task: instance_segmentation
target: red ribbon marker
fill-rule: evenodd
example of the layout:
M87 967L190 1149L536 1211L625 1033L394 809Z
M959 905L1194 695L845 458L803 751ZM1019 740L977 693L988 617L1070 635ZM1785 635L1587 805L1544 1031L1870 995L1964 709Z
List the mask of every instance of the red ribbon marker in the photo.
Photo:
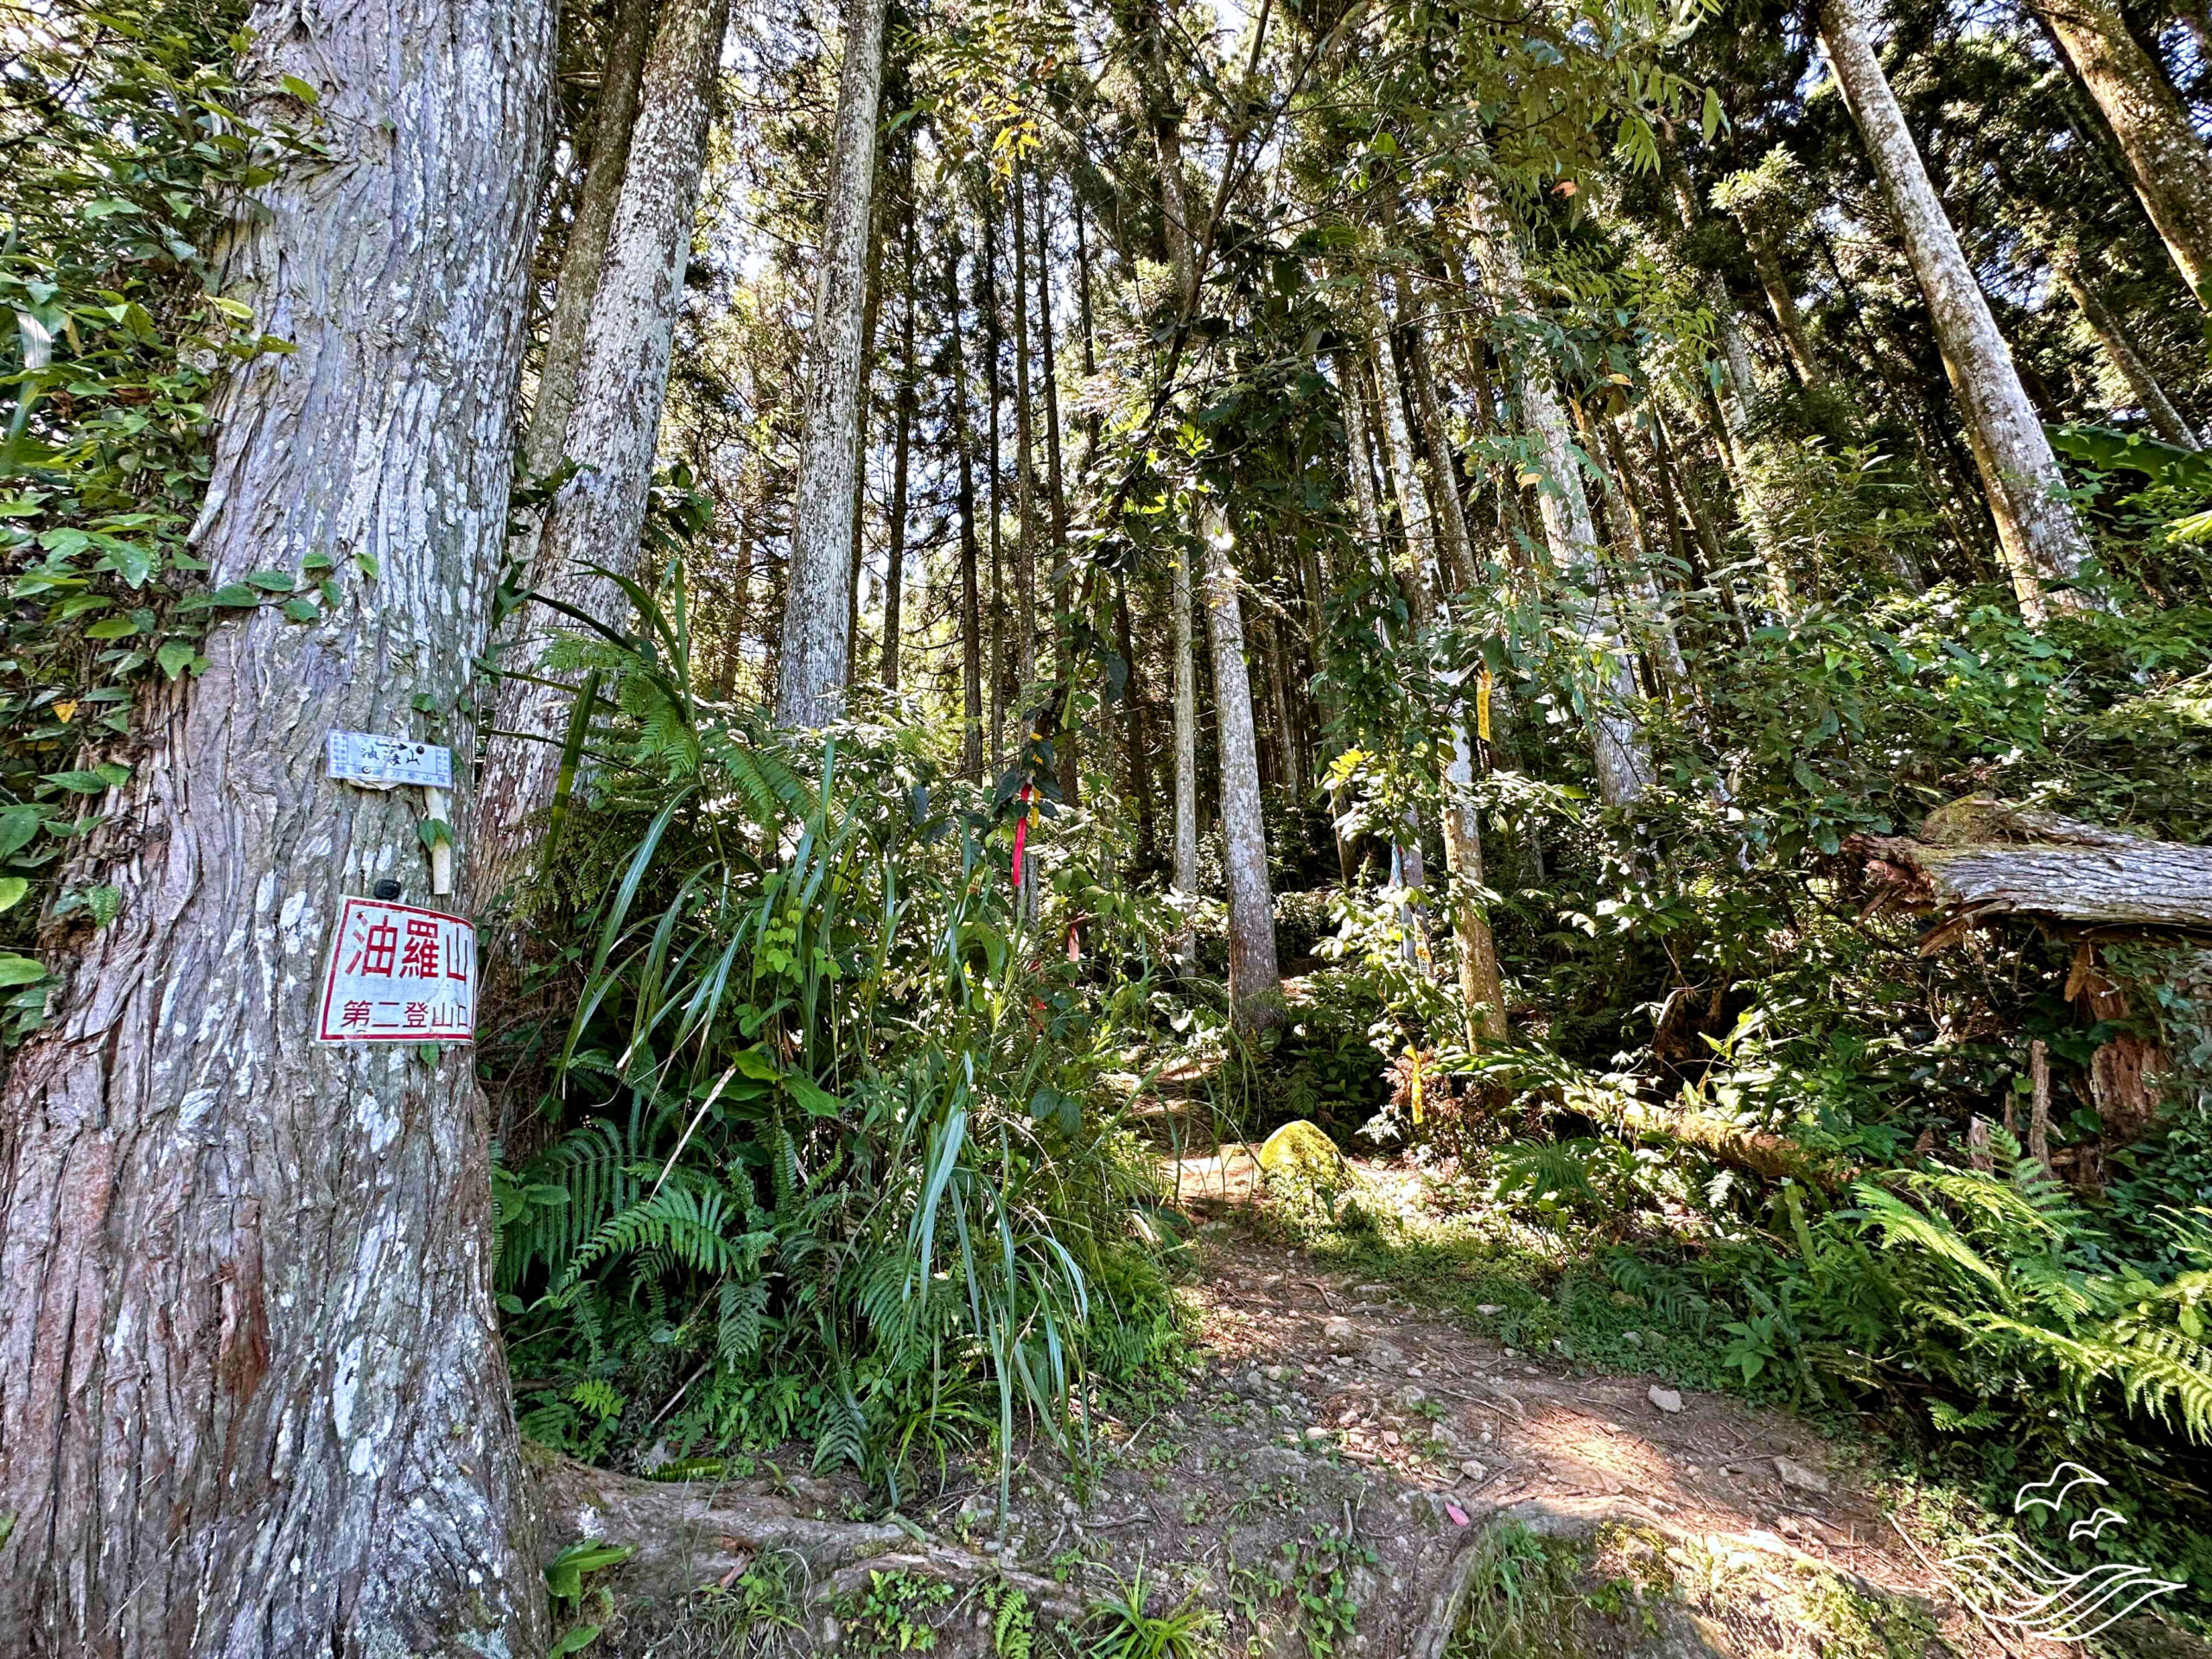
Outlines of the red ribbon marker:
M1018 817L1012 855L1012 885L1016 901L1020 899L1027 826L1028 807L1032 796L1032 786L1025 781L1019 794L1022 810Z

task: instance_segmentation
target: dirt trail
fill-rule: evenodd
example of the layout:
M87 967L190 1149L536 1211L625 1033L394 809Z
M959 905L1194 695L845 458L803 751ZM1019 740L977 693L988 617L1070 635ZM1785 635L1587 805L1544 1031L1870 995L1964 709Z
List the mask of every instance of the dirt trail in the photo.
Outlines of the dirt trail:
M807 1587L790 1643L874 1655L898 1644L889 1627L855 1614L855 1597L883 1573L950 1584L957 1593L927 1608L944 1653L992 1654L994 1622L976 1587L1001 1577L1022 1589L1043 1628L1054 1618L1075 1622L1141 1571L1155 1614L1188 1600L1219 1615L1210 1652L1434 1659L1444 1630L1437 1613L1486 1528L1516 1521L1543 1535L1625 1537L1646 1586L1666 1592L1622 1617L1589 1620L1577 1645L1584 1654L1672 1659L1703 1655L2021 1655L2022 1644L1999 1645L1880 1511L1858 1468L1800 1421L1727 1396L1669 1391L1647 1376L1574 1376L1565 1365L1509 1351L1449 1314L1411 1308L1386 1284L1351 1282L1227 1219L1217 1200L1198 1243L1195 1372L1179 1399L1147 1421L1099 1424L1096 1478L1082 1483L1046 1448L1021 1459L1005 1517L987 1468L959 1469L942 1497L895 1521L855 1522L864 1500L857 1482L790 1478L702 1488L574 1479L554 1499L556 1532L616 1537L626 1516L656 1533L657 1548L638 1570L664 1592L733 1580L766 1554L804 1561ZM739 1653L622 1641L617 1651ZM1864 1641L1837 1641L1839 1597ZM648 1521L631 1499L660 1506Z

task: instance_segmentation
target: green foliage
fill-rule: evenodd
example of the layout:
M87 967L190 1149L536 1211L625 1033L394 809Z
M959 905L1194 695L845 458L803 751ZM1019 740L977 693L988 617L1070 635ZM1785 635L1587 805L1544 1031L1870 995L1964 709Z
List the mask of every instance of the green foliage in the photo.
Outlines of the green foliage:
M579 1610L586 1596L585 1576L620 1564L636 1553L633 1546L612 1546L586 1539L565 1547L543 1569L546 1584L558 1615ZM586 1651L602 1632L601 1624L578 1623L564 1630L547 1650L548 1659ZM602 1587L596 1593L611 1612L612 1599Z
M798 750L690 694L680 590L665 611L640 592L647 644L578 643L611 689L591 747L611 759L536 903L599 880L575 930L548 1106L562 1132L495 1179L504 1231L499 1282L517 1368L552 1380L523 1418L525 1432L595 1457L658 1439L679 1459L804 1438L821 1463L850 1462L897 1491L976 1438L1012 1447L1018 1414L1075 1447L1090 1387L1135 1376L1173 1331L1137 1210L1153 1179L1099 1079L1114 1051L1113 1012L1093 1007L1063 953L1029 954L1027 933L1009 913L988 819L891 734L855 728L817 754Z
M1110 1592L1096 1599L1088 1611L1083 1650L1086 1659L1202 1659L1212 1649L1220 1616L1204 1605L1195 1591L1160 1614L1148 1611L1154 1598L1147 1589L1142 1562L1127 1581L1116 1581Z
M952 1599L952 1586L940 1580L906 1573L870 1571L867 1588L850 1597L841 1599L836 1608L855 1651L869 1659L893 1653L929 1652L938 1645L938 1631L931 1622Z
M21 944L50 900L54 918L80 913L99 927L113 918L113 893L56 893L52 886L71 842L98 824L98 798L128 780L134 696L141 686L199 672L207 631L240 611L273 604L307 621L338 595L330 571L263 571L211 594L188 539L208 485L211 405L222 376L289 345L257 331L247 305L211 290L222 245L245 197L285 156L312 152L313 139L270 109L246 119L231 73L245 7L137 0L98 12L59 7L11 50L7 86L27 124L9 137L12 188L0 215L0 308L14 323L0 338L0 390L13 393L0 446L0 554L10 598L0 644L0 871L19 881L5 925ZM15 1039L38 1025L47 988L4 957L6 1035Z
M1583 1651L1579 1630L1584 1609L1580 1591L1588 1552L1579 1542L1544 1538L1516 1522L1489 1527L1471 1548L1477 1553L1467 1583L1462 1619L1447 1643L1446 1652L1454 1659L1495 1655L1500 1659L1563 1659Z

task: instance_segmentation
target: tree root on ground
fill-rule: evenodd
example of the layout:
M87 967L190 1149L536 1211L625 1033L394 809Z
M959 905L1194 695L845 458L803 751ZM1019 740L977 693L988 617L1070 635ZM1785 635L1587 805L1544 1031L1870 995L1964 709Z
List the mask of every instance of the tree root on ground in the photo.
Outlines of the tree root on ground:
M544 1511L548 1550L586 1539L632 1547L635 1552L621 1567L621 1586L632 1595L677 1600L702 1589L730 1582L757 1559L780 1555L803 1569L809 1605L823 1608L867 1586L870 1573L903 1572L963 1586L995 1578L1023 1592L1041 1610L1068 1619L1080 1616L1083 1605L1070 1587L1003 1566L991 1555L933 1541L894 1522L836 1521L807 1517L764 1480L659 1482L624 1476L553 1455L534 1458L533 1478Z

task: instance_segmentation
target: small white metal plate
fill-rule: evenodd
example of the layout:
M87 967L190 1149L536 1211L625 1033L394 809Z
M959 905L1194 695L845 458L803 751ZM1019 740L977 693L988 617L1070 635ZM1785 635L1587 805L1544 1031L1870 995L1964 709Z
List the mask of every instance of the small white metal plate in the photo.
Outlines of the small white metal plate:
M449 747L404 739L332 729L328 735L328 776L377 787L405 785L446 790L452 788L452 755Z

